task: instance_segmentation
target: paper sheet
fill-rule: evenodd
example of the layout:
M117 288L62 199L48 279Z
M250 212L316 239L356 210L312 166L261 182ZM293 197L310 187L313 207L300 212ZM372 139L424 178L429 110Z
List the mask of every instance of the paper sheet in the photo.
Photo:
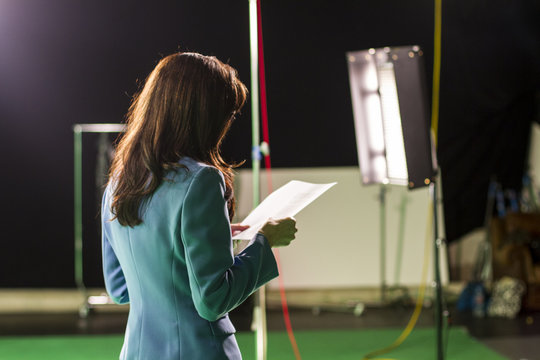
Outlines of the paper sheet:
M321 195L337 183L336 182L327 184L315 184L294 180L273 192L262 201L241 223L243 225L249 225L250 228L234 236L233 239L238 240L251 240L265 223L270 218L279 219L287 217L291 217L295 215Z

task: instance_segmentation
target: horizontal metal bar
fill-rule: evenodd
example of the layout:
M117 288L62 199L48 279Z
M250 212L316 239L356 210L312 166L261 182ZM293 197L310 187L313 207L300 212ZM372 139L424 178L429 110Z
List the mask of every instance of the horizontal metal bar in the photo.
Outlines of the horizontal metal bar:
M95 124L77 124L73 125L73 131L77 133L87 132L98 133L121 132L126 131L126 124L104 123L99 124Z

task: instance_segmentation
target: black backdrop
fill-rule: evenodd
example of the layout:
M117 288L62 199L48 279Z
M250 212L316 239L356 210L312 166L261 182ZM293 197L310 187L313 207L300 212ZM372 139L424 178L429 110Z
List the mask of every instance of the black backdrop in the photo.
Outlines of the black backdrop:
M73 287L73 137L71 128L74 123L120 122L138 85L161 57L178 49L196 51L216 56L236 67L245 83L249 84L248 0L141 1L4 0L0 4L0 132L2 205L0 209L2 247L0 253L0 287ZM481 224L488 178L495 172L507 186L519 187L527 145L529 124L533 116L534 95L538 85L538 1L512 1L455 0L443 2L443 56L439 158L443 173L447 233L452 240ZM433 26L433 2L425 0L325 0L297 1L273 0L263 2L263 22L273 163L275 167L356 166L357 161L345 55L346 51L374 47L418 44L424 48L428 81L431 77ZM85 137L85 279L89 285L100 285L99 243L93 182L93 168L96 137L89 135ZM224 145L224 157L233 160L250 159L250 110L248 105L235 124Z

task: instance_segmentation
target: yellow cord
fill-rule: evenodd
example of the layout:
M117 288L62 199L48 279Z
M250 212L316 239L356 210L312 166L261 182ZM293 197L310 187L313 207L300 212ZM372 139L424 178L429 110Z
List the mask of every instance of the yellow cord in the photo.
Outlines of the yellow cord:
M438 138L439 105L440 91L441 54L441 44L442 22L442 0L435 0L434 38L434 50L433 73L432 102L431 127L434 137L434 145L437 146Z
M422 310L425 294L427 280L428 266L430 257L433 219L433 207L435 204L430 200L426 233L424 260L421 283L416 303L415 309L406 327L398 338L388 347L365 354L362 360L368 360L391 351L401 345L410 334L414 328ZM434 145L437 146L438 134L439 107L440 87L441 55L442 12L442 0L435 0L434 37L434 50L433 73L432 105L431 128L434 138ZM379 360L394 360L387 358L379 358Z

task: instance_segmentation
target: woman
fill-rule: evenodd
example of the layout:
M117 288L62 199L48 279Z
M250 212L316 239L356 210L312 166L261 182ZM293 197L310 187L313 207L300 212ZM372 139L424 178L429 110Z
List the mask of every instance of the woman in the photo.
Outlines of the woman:
M130 312L120 359L205 359L242 359L234 336L235 330L226 314L241 303L255 290L278 275L271 247L288 245L294 238L295 222L292 218L268 221L240 254L233 256L231 232L244 230L245 226L229 224L234 212L233 179L232 168L220 157L220 145L234 118L245 102L247 90L239 80L234 69L214 58L192 53L178 53L163 58L149 76L140 94L135 97L127 117L127 131L117 147L102 205L103 261L106 288L112 299L119 304L130 303Z

